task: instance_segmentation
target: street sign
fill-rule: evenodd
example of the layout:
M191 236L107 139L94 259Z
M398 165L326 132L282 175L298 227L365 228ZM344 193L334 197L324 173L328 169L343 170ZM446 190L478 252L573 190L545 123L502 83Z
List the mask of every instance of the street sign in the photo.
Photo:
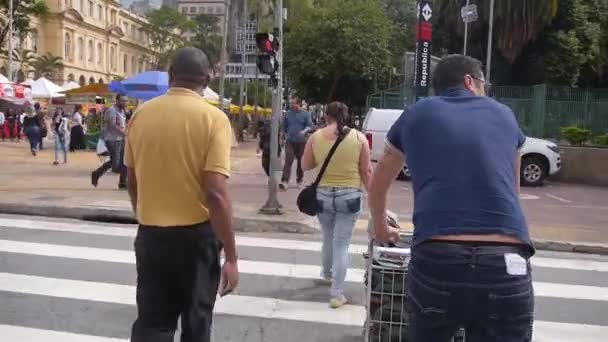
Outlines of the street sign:
M461 9L461 16L464 23L469 23L474 22L478 20L478 9L476 4L469 4L471 5L463 6Z
M414 67L414 84L416 95L416 99L419 99L428 96L429 92L430 84L432 42L432 24L430 20L433 16L432 1L428 0L419 0L417 7L416 45L416 51Z

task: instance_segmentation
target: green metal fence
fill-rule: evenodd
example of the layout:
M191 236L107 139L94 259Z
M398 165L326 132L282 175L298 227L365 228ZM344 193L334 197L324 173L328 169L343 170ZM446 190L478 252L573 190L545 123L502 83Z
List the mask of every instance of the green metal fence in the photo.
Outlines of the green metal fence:
M593 135L608 134L608 89L582 89L566 87L552 86L543 84L532 86L499 86L494 88L494 93L497 100L510 107L515 113L522 128L527 135L557 140L561 139L561 127L576 126L591 130ZM413 89L394 88L390 90L370 95L367 100L367 107L400 109L413 102Z

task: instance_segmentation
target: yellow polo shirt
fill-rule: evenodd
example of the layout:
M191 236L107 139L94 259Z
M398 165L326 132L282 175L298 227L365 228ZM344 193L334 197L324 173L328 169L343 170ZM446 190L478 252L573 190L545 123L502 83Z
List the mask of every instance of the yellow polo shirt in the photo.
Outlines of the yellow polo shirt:
M125 150L125 165L135 170L138 187L138 201L137 216L140 224L163 227L191 225L208 221L209 215L202 172L215 172L229 177L230 171L231 136L232 132L230 122L224 113L204 100L199 94L184 88L171 88L166 95L154 99L141 106L134 115L129 125Z

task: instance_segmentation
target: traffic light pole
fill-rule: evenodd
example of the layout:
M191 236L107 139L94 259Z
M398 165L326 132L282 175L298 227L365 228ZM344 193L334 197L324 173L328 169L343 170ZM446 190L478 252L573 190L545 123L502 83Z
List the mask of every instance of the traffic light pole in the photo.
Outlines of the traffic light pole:
M227 47L228 31L228 27L230 4L230 0L225 0L224 18L222 40L221 57L220 86L219 84L220 89L219 100L219 106L220 110L224 111L225 87L225 79L227 59Z
M270 174L268 188L268 198L266 204L260 209L260 213L270 215L282 215L281 206L278 199L278 178L280 170L280 162L278 157L279 145L279 125L282 114L282 105L283 95L282 91L283 71L283 60L282 55L283 47L282 43L283 29L283 0L276 0L275 12L276 26L275 38L279 43L279 48L277 52L277 61L279 65L277 74L273 81L273 88L272 115L270 141Z

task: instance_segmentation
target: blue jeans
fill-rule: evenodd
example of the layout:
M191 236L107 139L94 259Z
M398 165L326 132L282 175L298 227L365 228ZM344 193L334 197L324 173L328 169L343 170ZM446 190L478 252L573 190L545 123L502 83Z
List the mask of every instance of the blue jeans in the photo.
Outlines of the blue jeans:
M63 153L63 159L64 163L67 163L67 143L65 135L62 135L55 133L54 137L55 143L55 161L58 162L59 160L59 152Z
M333 278L333 285L331 289L331 297L343 295L345 277L350 261L348 250L351 240L354 227L357 220L361 212L362 202L362 194L359 189L341 188L327 188L323 187L318 189L317 194L317 198L322 207L322 212L317 216L321 225L323 234L322 257L322 278Z
M534 307L534 298L530 262L530 252L525 247L502 245L461 244L445 242L430 242L421 244L413 249L409 269L408 305L410 309L410 342L449 342L460 326L466 329L466 342L485 342L490 341L513 342L532 342L532 331ZM515 258L516 262L509 268L505 260Z
M31 151L37 151L42 139L41 136L41 129L37 126L30 126L26 128L25 128L24 132L29 140Z

